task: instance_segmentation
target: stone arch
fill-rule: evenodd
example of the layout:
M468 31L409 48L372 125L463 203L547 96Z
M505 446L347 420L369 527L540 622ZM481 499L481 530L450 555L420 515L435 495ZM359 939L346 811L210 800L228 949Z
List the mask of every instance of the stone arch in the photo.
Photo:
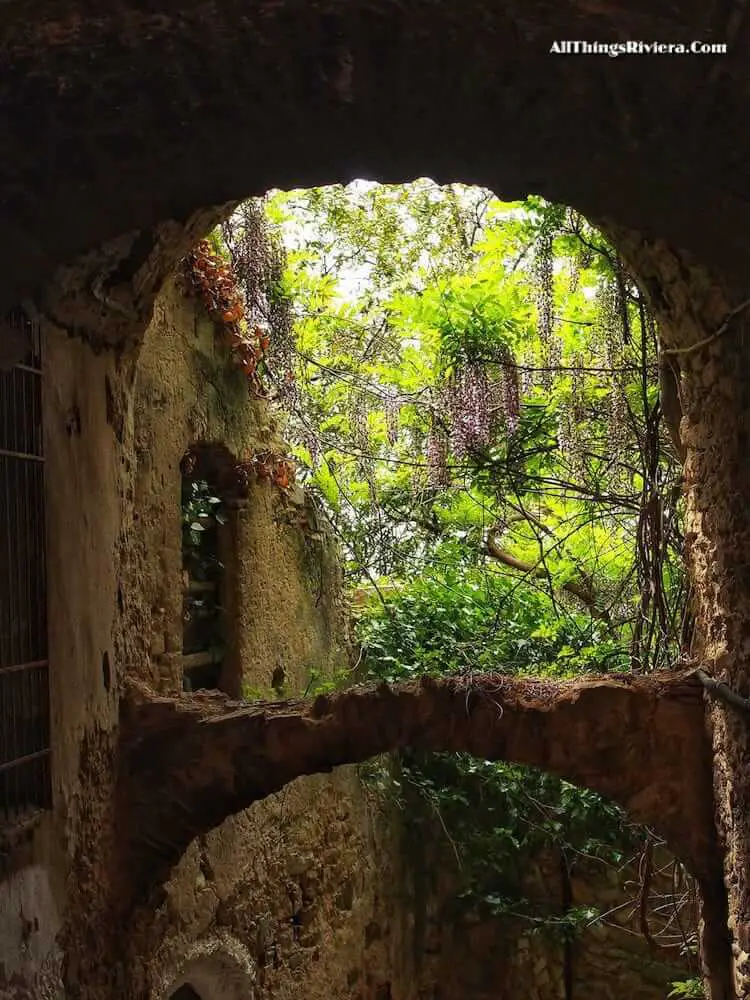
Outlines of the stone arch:
M424 678L418 683L358 687L312 701L286 701L248 705L209 694L186 701L167 699L131 701L121 732L121 755L130 776L119 787L120 830L131 905L145 904L167 877L192 839L304 774L321 773L405 746L426 750L464 750L478 757L534 766L599 792L623 806L634 820L652 826L699 880L706 961L722 961L726 953L726 901L721 874L721 860L712 813L710 745L703 729L703 688L696 676L660 674L649 677L611 676L566 682L487 675L470 680Z
M591 217L666 240L741 282L748 268L750 208L741 174L748 155L744 111L750 92L750 64L742 57L649 58L566 57L549 51L558 39L662 38L688 44L697 37L711 41L735 35L708 7L687 18L678 6L546 0L489 5L482 0L350 3L327 0L311 5L301 0L232 5L187 0L178 8L121 0L90 16L87 0L64 5L38 0L31 22L25 4L11 0L0 33L5 78L0 128L8 140L0 169L0 242L13 248L2 277L0 308L46 287L41 307L71 329L113 343L138 334L160 283L187 246L217 218L217 210L195 211L278 186L308 186L365 175L389 182L424 175L486 185L507 198L533 191L577 207ZM684 208L707 203L712 210L693 214ZM48 185L49 163L55 163L56 185Z
M0 277L0 309L33 296L41 312L69 331L106 346L136 341L142 333L159 286L189 245L218 219L226 203L273 186L312 185L364 175L391 182L428 173L436 179L481 183L508 198L532 191L573 205L607 228L645 283L674 343L708 342L732 306L747 298L750 208L745 174L750 152L745 112L750 100L750 62L742 12L717 5L539 0L488 4L485 0L343 3L338 0L264 0L242 5L186 0L179 4L36 0L7 0L0 32L4 76L0 126L5 142L0 167L0 245L11 248ZM550 56L550 44L559 39L665 39L688 43L695 38L727 40L731 55L721 60ZM210 796L210 787L183 789L175 761L174 800L156 804L177 811L185 795L217 819L237 804ZM690 470L696 481L719 480L716 442L703 447L702 430ZM287 719L273 726L269 757L280 780L295 770L280 751ZM176 849L157 828L143 872L157 861L168 868ZM345 729L331 757L305 766L324 767L350 759L356 729ZM157 718L167 734L172 706L146 706L139 722ZM234 726L229 718L196 731L227 733ZM623 723L619 731L627 761L633 725ZM632 786L625 797L635 809L647 788ZM256 776L249 775L241 798L253 798ZM137 790L122 794L140 816ZM394 733L379 745L398 745L404 734Z
M140 873L152 887L165 878L192 839L303 774L320 773L405 746L427 750L463 750L483 759L502 759L543 769L606 795L624 807L635 820L655 827L696 876L709 878L716 860L711 798L710 747L703 729L703 690L697 679L662 673L652 678L610 677L563 682L489 675L469 681L423 679L418 683L356 687L332 696L320 696L310 703L303 700L253 704L231 702L217 695L198 694L189 701L165 699L131 702L121 733L121 751L134 778L120 785L123 839L131 851L127 866L133 889Z
M201 1000L200 995L188 982L177 988L177 990L171 994L170 1000Z
M188 950L182 962L166 976L161 976L160 981L152 992L152 1000L235 1000L254 1000L256 975L255 966L247 950L234 938L227 934L217 934L194 943Z

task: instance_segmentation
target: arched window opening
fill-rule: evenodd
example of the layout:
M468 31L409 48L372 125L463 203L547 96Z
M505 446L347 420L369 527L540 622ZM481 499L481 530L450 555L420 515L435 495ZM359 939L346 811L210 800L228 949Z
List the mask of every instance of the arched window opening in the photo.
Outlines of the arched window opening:
M181 463L182 483L183 661L183 688L187 691L213 688L238 697L240 682L234 651L236 645L234 641L235 519L238 497L228 470L233 470L236 464L227 449L220 445L200 445L189 449Z
M222 933L214 937L197 941L191 946L176 975L166 979L152 995L153 1000L252 1000L255 996L255 968L247 949L238 941L229 935Z
M13 354L0 359L0 823L14 823L51 804L46 571L41 339L39 330L20 309L5 316L2 334L12 346Z

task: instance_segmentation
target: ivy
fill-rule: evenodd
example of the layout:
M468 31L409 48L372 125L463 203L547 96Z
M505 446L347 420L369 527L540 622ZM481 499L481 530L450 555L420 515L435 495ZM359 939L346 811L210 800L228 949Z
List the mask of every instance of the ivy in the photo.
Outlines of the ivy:
M617 868L637 847L644 834L629 824L621 809L597 794L541 772L507 763L478 760L467 754L433 754L402 751L394 768L379 777L381 785L390 779L395 801L401 806L408 837L423 843L425 826L446 840L461 872L461 900L494 916L506 915L524 919L536 929L564 935L595 922L598 914L588 908L546 913L527 900L521 874L542 849L560 852L572 869L579 857L594 857ZM557 619L548 595L523 589L498 574L464 570L407 586L390 595L386 609L372 601L360 614L359 633L365 648L364 668L369 678L392 682L424 674L445 675L497 671L558 677L589 670L600 672L626 660L626 650L609 647L597 634L597 625L583 616Z

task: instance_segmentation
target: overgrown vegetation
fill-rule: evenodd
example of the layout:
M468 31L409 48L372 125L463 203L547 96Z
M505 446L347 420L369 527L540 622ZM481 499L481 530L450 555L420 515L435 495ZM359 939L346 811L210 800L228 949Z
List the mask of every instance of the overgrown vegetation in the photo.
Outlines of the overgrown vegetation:
M297 478L311 488L342 547L363 649L360 673L389 681L432 674L498 671L559 678L586 672L653 671L672 665L690 645L691 622L682 566L680 463L676 427L665 427L656 331L647 301L604 236L572 210L533 198L507 205L483 190L421 182L394 187L365 184L282 193L248 204L221 230L222 245L244 290L247 321L266 345L262 366L264 389L287 415L286 433L298 462ZM568 931L597 917L592 912L534 913L512 873L542 845L559 853L568 872L582 855L617 866L650 840L646 831L630 828L617 808L581 788L510 765L457 756L402 754L393 769L372 771L378 783L409 806L408 817L418 828L429 820L444 835L461 868L464 901ZM665 940L693 946L668 920Z
M199 668L185 670L183 681L186 690L217 686L224 652L223 610L220 599L221 583L224 567L220 559L217 536L218 528L228 520L222 502L208 481L186 471L191 468L191 461L183 460L182 497L183 635L183 651L189 658L191 654L201 654L211 658L211 662L202 663Z

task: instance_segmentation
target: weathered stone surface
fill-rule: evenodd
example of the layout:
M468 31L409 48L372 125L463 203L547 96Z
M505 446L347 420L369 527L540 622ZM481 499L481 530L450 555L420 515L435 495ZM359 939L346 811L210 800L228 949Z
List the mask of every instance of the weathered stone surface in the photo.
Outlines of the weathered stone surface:
M143 290L179 251L179 229L200 209L277 186L310 185L365 176L394 181L422 175L484 184L509 197L534 191L692 251L704 262L744 279L748 262L747 109L750 73L742 19L693 0L594 4L585 0L517 0L499 5L480 0L374 0L352 3L330 0L182 1L94 0L5 0L0 28L0 131L4 139L0 178L0 244L5 248L0 303L11 304L43 286L56 268L119 238L84 281L95 288L101 319L113 319L119 337L130 284ZM729 42L729 55L619 57L550 55L550 43L563 39Z
M614 677L558 683L488 675L471 681L425 679L419 684L357 688L310 702L290 701L248 706L207 695L183 699L130 699L121 726L122 780L120 798L131 880L140 874L142 892L164 877L192 838L303 774L322 772L404 746L429 750L463 750L485 759L503 759L542 768L606 795L623 805L634 819L658 829L695 875L706 881L716 876L718 860L713 831L709 740L703 735L703 693L696 679L677 674L652 678Z
M107 784L119 686L102 694L97 673L101 652L113 642L117 663L132 662L133 636L125 636L118 616L135 602L122 580L132 499L125 501L130 459L108 436L102 393L83 392L83 435L67 442L61 405L87 383L122 383L122 420L113 433L127 427L128 369L110 352L95 358L80 343L64 342L60 330L79 333L98 347L140 340L157 290L177 257L235 198L274 186L320 183L365 175L396 181L427 173L438 179L485 183L507 197L533 191L570 203L605 223L653 299L668 347L682 349L706 341L706 348L681 357L690 513L688 540L704 656L713 670L747 694L747 474L747 354L744 324L730 324L730 337L708 341L747 297L750 150L745 116L750 97L748 34L741 8L687 2L511 1L500 6L477 0L342 3L337 0L259 0L255 3L117 0L5 0L0 21L1 246L0 305L11 305L32 294L43 315L57 319L57 379L47 433L57 452L49 466L61 499L52 527L54 654L67 669L53 672L61 734L56 754L58 794L71 807L73 839L108 830L109 808L90 789ZM719 705L712 710L719 824L729 891L736 988L713 983L714 997L750 993L747 812L746 725ZM728 41L729 56L617 58L549 56L550 42L563 38ZM75 596L61 567L76 563L86 583ZM83 854L73 878L95 880L100 873ZM695 798L689 752L683 771L684 795ZM85 536L61 514L63 506L89 525ZM650 812L633 789L631 806Z

